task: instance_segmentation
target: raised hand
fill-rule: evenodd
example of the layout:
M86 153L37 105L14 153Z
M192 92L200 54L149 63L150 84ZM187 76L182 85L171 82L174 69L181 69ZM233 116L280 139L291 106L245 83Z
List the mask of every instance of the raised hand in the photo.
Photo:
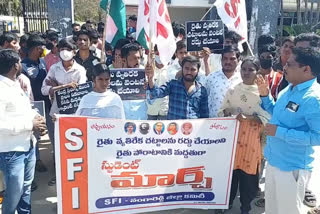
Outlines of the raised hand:
M269 94L269 85L268 78L267 76L263 77L263 76L259 74L258 76L257 74L256 82L255 80L257 87L258 85L258 91L259 89L260 96L268 96Z

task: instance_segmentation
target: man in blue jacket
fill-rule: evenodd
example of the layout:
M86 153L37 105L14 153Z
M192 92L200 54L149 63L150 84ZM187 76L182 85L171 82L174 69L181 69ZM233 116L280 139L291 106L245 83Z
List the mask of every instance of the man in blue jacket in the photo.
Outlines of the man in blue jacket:
M313 160L312 155L314 153L313 146L320 145L320 86L317 82L316 78L320 72L320 50L312 48L305 49L301 48L295 48L284 69L284 74L286 79L290 84L280 93L277 101L275 103L269 92L268 81L259 76L257 80L263 108L269 112L272 116L270 123L266 125L265 130L267 137L267 145L265 149L265 156L269 164L266 170L266 214L284 214L284 213L297 214L303 213L303 203L306 184L312 168L312 164Z

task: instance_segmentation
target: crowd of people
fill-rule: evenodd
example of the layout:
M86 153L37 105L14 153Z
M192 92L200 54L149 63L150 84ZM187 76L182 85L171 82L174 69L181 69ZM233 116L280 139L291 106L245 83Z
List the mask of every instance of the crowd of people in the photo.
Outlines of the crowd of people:
M309 186L312 169L314 146L320 145L320 86L317 81L320 71L320 36L313 33L302 34L296 37L277 39L270 35L261 35L258 39L257 56L247 56L239 51L241 44L241 38L236 32L230 31L225 32L224 49L220 51L212 51L207 48L199 52L188 52L185 40L186 33L183 25L173 23L173 31L177 42L175 54L169 64L162 64L156 46L154 52L148 53L135 39L137 16L129 16L127 38L119 39L114 47L108 43L102 48L103 23L96 24L90 20L81 26L76 23L72 24L72 35L66 38L59 38L59 33L52 28L43 34L38 32L27 33L19 38L16 34L7 32L0 36L0 87L2 92L0 98L0 193L3 198L2 214L31 213L31 191L37 190L37 184L33 180L35 171L44 172L48 170L41 160L38 143L43 135L48 134L54 149L54 120L59 111L54 91L66 88L76 88L78 84L93 80L94 90L83 97L75 114L86 116L132 120L166 120L226 117L236 117L240 123L229 204L230 209L239 189L242 214L248 214L251 209L251 201L260 194L259 181L267 161L266 174L265 199L257 200L256 206L265 207L266 214L302 214L303 203L315 209L309 213L320 214L320 208L316 207L317 200ZM110 70L120 68L144 68L146 75L146 100L121 100L120 96L109 89L111 77ZM31 108L31 101L44 101L46 114L44 118ZM134 123L128 122L125 127L126 133L133 133L137 128ZM163 123L159 122L154 126L154 132L161 134L164 130ZM177 124L172 122L168 128L169 133L177 133ZM155 60L154 64L148 60L148 54L154 55ZM101 62L101 51L105 51L106 61ZM55 185L56 179L52 178L47 185ZM189 124L185 124L184 131L190 129ZM222 213L226 210L216 210L215 213ZM148 128L141 126L141 130Z

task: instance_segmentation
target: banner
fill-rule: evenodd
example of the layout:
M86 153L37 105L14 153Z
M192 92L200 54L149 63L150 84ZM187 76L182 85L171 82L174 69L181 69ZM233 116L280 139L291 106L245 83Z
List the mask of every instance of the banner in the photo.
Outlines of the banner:
M144 87L145 81L145 70L143 69L130 69L124 68L126 69L111 69L110 72L111 79L110 86L113 92L117 93L121 98L123 100L141 100L146 99L146 91Z
M93 90L93 84L92 82L88 82L86 83L81 84L76 88L66 88L56 91L55 92L55 97L57 100L57 105L59 109L59 113L62 114L73 114L75 113L82 98L84 96Z
M212 50L219 50L223 49L224 39L224 26L221 20L211 20L209 21L186 22L186 26L187 34L186 32L187 51L202 51L204 47L206 47Z
M248 38L248 32L247 34L248 29L247 24L246 1L245 0L216 0L215 3L214 3L217 9L218 14L225 25L227 26L228 30L231 30L237 32L246 42Z
M44 101L32 101L31 103L32 109L35 109L39 114L45 118L46 116L45 108L45 104Z
M234 118L164 121L133 121L97 119L82 117L59 116L55 124L56 136L55 148L58 204L58 214L137 213L181 208L202 209L227 209L233 169L233 163L237 141L238 123Z

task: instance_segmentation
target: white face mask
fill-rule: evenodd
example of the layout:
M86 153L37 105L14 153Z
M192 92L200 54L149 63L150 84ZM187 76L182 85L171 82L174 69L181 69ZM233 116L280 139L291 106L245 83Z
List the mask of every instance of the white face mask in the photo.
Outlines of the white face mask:
M60 58L64 61L70 61L73 57L73 51L63 50L64 51L60 51Z

